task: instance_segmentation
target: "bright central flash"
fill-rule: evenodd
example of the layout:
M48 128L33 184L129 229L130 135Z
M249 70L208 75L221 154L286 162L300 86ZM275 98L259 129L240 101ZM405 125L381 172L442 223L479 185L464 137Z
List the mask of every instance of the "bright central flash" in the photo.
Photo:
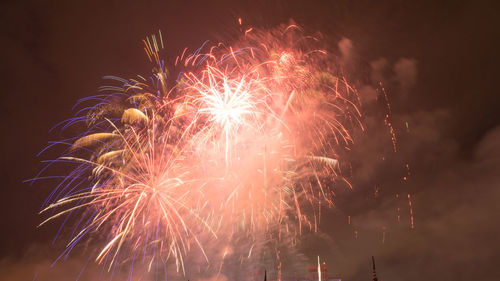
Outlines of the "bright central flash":
M245 88L245 81L241 81L237 83L236 87L232 87L226 79L223 83L223 87L222 92L215 88L211 88L210 91L204 94L201 99L206 106L200 109L200 113L208 113L210 116L210 121L221 125L224 129L224 131L229 133L240 125L245 122L245 117L253 113L254 111L254 103L252 99L252 95Z

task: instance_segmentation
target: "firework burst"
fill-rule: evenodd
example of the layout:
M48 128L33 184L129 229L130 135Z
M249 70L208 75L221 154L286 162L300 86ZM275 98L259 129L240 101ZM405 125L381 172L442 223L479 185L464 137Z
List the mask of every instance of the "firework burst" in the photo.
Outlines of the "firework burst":
M88 131L68 141L71 145L56 162L70 162L78 165L62 182L49 198L43 212L54 212L42 224L63 216L75 216L77 221L67 249L68 253L84 237L106 233L104 243L96 255L96 261L109 266L126 262L139 255L151 267L159 260L174 259L178 270L184 271L185 257L194 245L209 264L211 254L204 244L225 237L226 242L243 237L255 242L239 252L251 257L258 239L276 240L299 235L304 229L316 231L320 220L322 206L333 206L334 189L339 182L349 183L340 172L339 155L354 142L350 133L353 127L360 126L357 93L337 72L334 57L318 46L318 38L303 36L299 27L290 24L270 31L249 30L231 48L221 44L203 47L188 56L185 52L175 60L175 69L182 69L171 87L166 80L171 78L159 53L163 46L161 35L144 40L146 53L154 66L152 77L127 80L118 79L124 85L108 94L93 97L95 104L82 111L66 125L85 121ZM230 254L225 250L222 259Z

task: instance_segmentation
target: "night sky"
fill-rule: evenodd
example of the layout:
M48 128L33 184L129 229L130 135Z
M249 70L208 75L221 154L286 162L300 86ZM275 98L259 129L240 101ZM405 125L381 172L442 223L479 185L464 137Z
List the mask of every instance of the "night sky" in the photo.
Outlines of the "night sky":
M39 161L56 156L50 153L35 157L49 141L67 136L58 131L48 132L55 124L72 116L72 107L78 99L97 93L98 88L109 83L101 77L108 75L130 78L138 74L150 75L151 71L142 47L141 39L160 30L164 35L166 59L173 58L185 48L195 49L206 40L233 42L241 16L244 26L270 28L293 20L310 32L320 32L331 50L339 54L346 69L346 75L358 89L365 103L373 103L376 82L383 82L390 98L393 111L392 118L399 136L399 154L391 158L394 163L382 167L373 165L381 154L390 154L391 148L385 125L367 118L371 135L360 136L354 149L356 172L352 180L355 189L338 193L338 207L332 210L320 227L323 233L305 236L301 251L313 261L318 254L328 262L329 272L342 274L343 280L371 280L371 255L376 255L379 280L500 280L500 227L498 223L500 192L500 94L498 88L500 37L498 11L494 1L287 1L283 0L225 1L123 1L18 1L2 5L0 12L2 81L1 124L1 169L0 280L75 280L88 258L76 256L51 268L50 264L62 249L58 243L51 244L57 228L56 223L36 229L42 218L37 213L55 183L37 181L31 185L23 182L34 177L43 166ZM415 228L410 230L407 201L401 199L401 223L396 223L395 193L402 195L412 194ZM401 188L401 163L410 163L411 175L408 184ZM380 189L378 197L373 195L374 184ZM346 224L346 215L351 215L351 225ZM409 133L405 133L404 123L409 123ZM89 266L89 272L101 270ZM380 239L386 231L384 244Z

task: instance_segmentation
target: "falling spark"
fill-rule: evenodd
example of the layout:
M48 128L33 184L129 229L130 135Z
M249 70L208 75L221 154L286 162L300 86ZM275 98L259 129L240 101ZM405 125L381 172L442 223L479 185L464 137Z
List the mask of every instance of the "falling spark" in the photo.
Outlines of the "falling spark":
M382 244L385 244L386 236L386 228L384 225L382 228Z
M408 201L410 217L410 228L413 229L415 228L414 221L413 210L411 196L412 195L408 194Z
M397 206L396 208L396 212L397 222L400 223L400 218L401 218L400 214L399 199L399 194L397 193L396 192L395 197Z
M391 107L387 93L387 92L383 86L382 83L379 83L380 89L383 94L383 95L387 110L387 112L384 119L384 122L388 129L390 134L393 146L393 151L397 153L397 144L396 133L393 126L391 119L392 113Z

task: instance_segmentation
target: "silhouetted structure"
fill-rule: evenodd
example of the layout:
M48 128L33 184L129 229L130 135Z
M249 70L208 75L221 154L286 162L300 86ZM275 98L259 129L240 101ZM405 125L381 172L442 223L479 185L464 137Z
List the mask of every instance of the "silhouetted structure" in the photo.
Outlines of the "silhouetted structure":
M372 256L373 271L372 278L373 281L378 281L378 279L376 275L376 270L374 256Z

